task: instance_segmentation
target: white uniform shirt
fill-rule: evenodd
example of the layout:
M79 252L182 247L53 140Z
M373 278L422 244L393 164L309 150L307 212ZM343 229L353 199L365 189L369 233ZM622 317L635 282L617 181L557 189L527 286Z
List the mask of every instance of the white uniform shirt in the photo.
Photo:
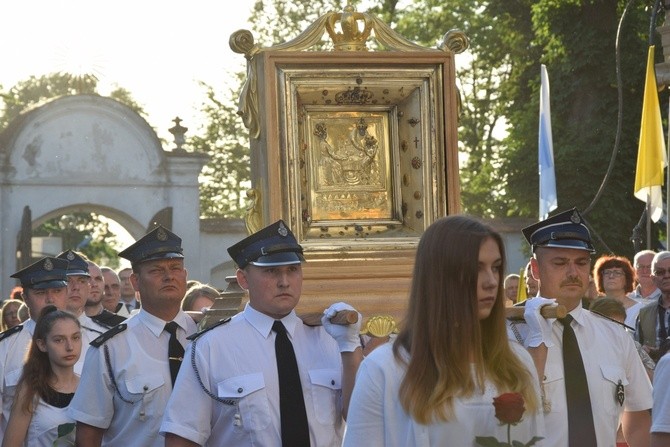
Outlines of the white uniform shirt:
M78 318L81 327L82 343L80 358L75 365L74 370L76 374L81 375L83 368L86 355L92 341L109 329L100 326L83 313Z
M641 302L636 302L634 305L626 309L626 317L623 323L632 328L636 327L638 316L641 308L645 306L645 304Z
M348 413L344 447L374 446L397 447L413 446L418 447L445 446L476 447L475 437L494 437L500 441L507 441L507 425L501 425L495 417L493 398L501 394L492 383L486 382L484 392L476 391L471 397L454 399L454 418L447 422L439 422L426 425L418 423L405 412L399 400L399 389L407 367L394 357L392 343L386 343L373 351L362 363L359 369ZM511 439L526 444L535 436L545 437L537 373L532 360L524 348L515 343L510 343L512 349L526 366L533 378L538 405L536 412L524 414L521 422L511 427ZM542 446L542 440L535 445Z
M18 332L8 336L0 342L0 401L2 408L2 413L0 416L0 438L2 438L8 422L17 385L23 368L24 360L32 339L36 324L34 320L29 319L21 325L22 329Z
M653 398L652 421L651 432L666 433L670 433L670 388L668 385L670 382L670 355L664 355L659 361L654 372L654 384L659 384L653 388Z
M107 332L109 328L98 323L84 313L82 313L78 318L82 327L91 331L95 333L95 335L90 341L94 340L98 336Z
M74 422L67 414L67 407L63 408L59 408L48 404L40 399L31 419L24 445L31 447L48 447L74 445L74 430L64 437L59 439L58 443L54 443L58 436L58 426Z
M622 326L591 313L579 306L570 312L574 319L572 326L577 339L584 364L589 390L597 441L600 446L614 446L616 442L616 434L623 411L637 411L650 409L652 405L651 385L631 337ZM552 339L554 346L549 348L545 369L544 385L545 397L551 408L545 416L546 430L545 447L568 447L567 411L562 350L563 325L555 320L552 325ZM617 387L619 383L624 387L624 402L621 406L616 398ZM517 324L517 333L525 333L525 324Z
M632 291L628 295L628 297L644 304L648 304L652 302L656 302L661 295L661 291L657 288L650 294L646 297L641 294L641 289L639 285Z
M274 345L275 334L272 330L273 319L255 310L248 303L243 312L233 317L231 321L215 328L197 338L188 350L161 427L161 433L171 432L201 445L234 447L243 446L281 446L281 434L277 369ZM335 340L321 327L307 327L293 312L281 320L287 330L296 355L309 426L311 445L322 447L341 446L344 423L341 413L341 379L342 369L341 356ZM224 402L216 401L203 391L191 363L192 347L195 346L195 363L204 387Z
M88 350L80 382L67 414L76 420L105 430L102 446L164 446L164 440L158 433L163 413L172 389L170 372L167 360L169 335L164 329L166 322L142 310L138 314L126 321L127 329L111 337L98 348L92 347ZM174 320L181 328L176 332L182 345L187 346L186 337L196 331L196 324L181 310ZM114 380L109 374L109 369L104 356L107 349ZM180 370L188 369L185 363Z

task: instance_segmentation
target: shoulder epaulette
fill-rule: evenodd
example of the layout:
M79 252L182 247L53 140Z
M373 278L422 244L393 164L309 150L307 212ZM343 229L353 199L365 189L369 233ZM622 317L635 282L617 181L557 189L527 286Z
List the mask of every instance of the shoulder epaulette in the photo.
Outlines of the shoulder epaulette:
M92 316L91 319L97 323L101 325L110 329L123 322L127 319L120 315L104 310L98 315Z
M207 332L219 326L227 323L231 321L231 317L227 317L227 318L219 320L219 321L204 329L198 332L187 337L187 339L191 341L196 339Z
M13 335L18 333L23 329L23 325L18 325L1 333L0 334L0 341L1 341Z
M126 330L128 325L125 323L121 323L103 334L99 336L90 343L90 345L99 348L101 345L114 336Z

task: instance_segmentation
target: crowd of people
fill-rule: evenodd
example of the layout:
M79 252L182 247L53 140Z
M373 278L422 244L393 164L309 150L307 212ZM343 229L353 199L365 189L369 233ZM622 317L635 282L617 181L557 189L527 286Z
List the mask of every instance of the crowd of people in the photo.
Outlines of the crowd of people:
M75 445L84 446L446 446L532 445L558 447L670 446L670 396L661 385L670 374L670 252L641 251L632 260L610 254L595 259L589 231L575 208L524 228L523 234L533 250L529 263L519 274L506 275L505 248L500 234L475 218L459 215L440 218L424 231L417 248L406 314L398 335L363 353L360 332L362 316L343 301L326 308L318 326L304 324L295 311L301 297L303 249L284 221L275 222L227 249L237 266L237 281L250 298L240 313L199 330L192 316L206 312L220 294L214 287L187 278L180 237L160 225L118 254L132 266L118 271L98 265L73 250L42 259L12 275L21 285L2 305L0 343L0 432L2 447ZM340 315L355 315L342 324Z

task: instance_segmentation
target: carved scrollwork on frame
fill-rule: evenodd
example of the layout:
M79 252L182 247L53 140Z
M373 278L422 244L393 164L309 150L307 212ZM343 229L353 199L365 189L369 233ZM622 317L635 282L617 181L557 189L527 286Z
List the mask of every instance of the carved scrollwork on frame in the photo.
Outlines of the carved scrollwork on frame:
M244 54L247 61L247 78L243 87L238 105L238 113L242 118L244 124L249 130L251 138L258 138L260 134L259 105L259 101L257 87L256 72L252 62L253 56L261 50L254 42L253 34L247 30L239 30L231 35L229 42L231 49L236 52Z
M346 5L342 12L330 12L320 17L298 36L290 41L265 48L262 48L255 44L251 32L247 30L239 30L232 34L229 41L230 48L237 53L244 54L247 61L247 78L239 100L238 113L249 130L251 138L258 139L260 135L258 88L258 73L253 62L255 55L262 51L305 51L321 43L325 32L330 36L334 51L343 52L357 52L368 51L367 42L372 34L381 47L388 51L409 52L426 52L447 51L459 54L469 47L469 42L465 34L458 30L452 30L446 33L438 48L425 48L403 37L378 18L370 14L358 12L350 5ZM351 98L344 98L340 104L362 104L366 102L353 102L369 100L367 93L360 89L344 94L355 96Z
M469 48L470 44L466 34L460 30L454 29L447 32L443 37L442 42L438 46L438 48L444 51L450 51L454 53L459 54L463 52Z
M262 195L259 189L252 188L247 191L246 195L249 200L245 213L244 219L246 230L249 235L253 234L263 228L262 203Z

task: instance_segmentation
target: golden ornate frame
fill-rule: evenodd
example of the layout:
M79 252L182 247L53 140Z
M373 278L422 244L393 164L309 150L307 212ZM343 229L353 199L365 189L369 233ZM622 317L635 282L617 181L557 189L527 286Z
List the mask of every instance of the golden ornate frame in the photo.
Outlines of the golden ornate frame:
M454 56L468 47L467 38L458 30L447 32L437 48L424 48L400 36L380 20L346 6L342 13L326 13L294 40L264 49L255 44L250 31L240 30L230 37L230 48L248 58L247 78L240 96L239 112L250 132L252 187L245 222L250 233L281 218L286 221L305 251L303 294L310 298L301 302L302 310L323 308L344 293L361 312L382 310L397 317L404 309L415 249L421 234L433 221L445 215L460 212L457 137L458 94L456 87ZM309 51L327 34L331 37L333 51ZM380 51L367 51L367 39L373 34Z

